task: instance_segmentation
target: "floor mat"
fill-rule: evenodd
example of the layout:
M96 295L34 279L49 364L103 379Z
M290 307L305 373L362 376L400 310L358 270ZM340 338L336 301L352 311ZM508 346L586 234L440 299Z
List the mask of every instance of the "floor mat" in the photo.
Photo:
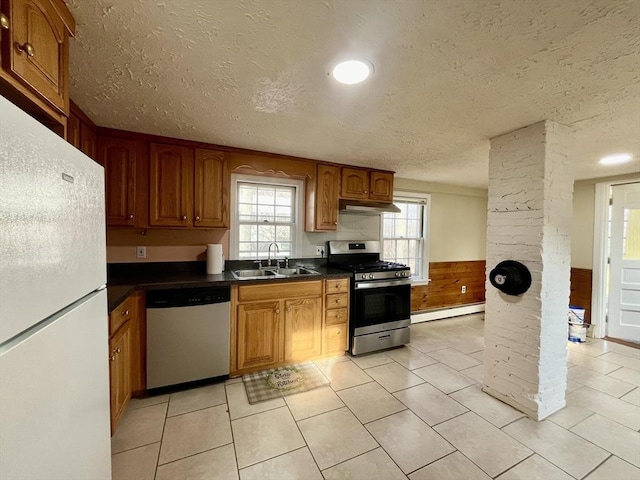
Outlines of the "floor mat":
M242 378L244 383L249 403L253 404L272 399L317 388L329 384L329 381L316 366L311 362L305 362L303 363L295 364L244 375Z

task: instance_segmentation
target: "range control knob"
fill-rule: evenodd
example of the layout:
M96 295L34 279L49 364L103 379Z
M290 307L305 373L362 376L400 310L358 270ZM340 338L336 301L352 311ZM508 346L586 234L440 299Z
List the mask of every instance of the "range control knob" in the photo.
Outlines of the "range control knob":
M369 274L369 279L373 279L374 278L374 274L372 273Z
M361 278L364 279L368 278L367 277L367 275L366 274L362 274Z
M403 270L402 275L405 277L409 276L409 272L408 271L404 271Z

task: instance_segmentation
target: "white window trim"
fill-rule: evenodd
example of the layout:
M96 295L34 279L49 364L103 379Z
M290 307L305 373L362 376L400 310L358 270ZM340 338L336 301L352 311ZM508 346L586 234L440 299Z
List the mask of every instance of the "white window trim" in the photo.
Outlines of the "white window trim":
M413 201L420 200L424 201L423 228L423 252L422 271L420 277L412 277L412 285L425 285L430 282L429 275L429 230L431 199L431 195L427 193L406 192L400 191L394 191L393 200L398 201L408 200ZM384 218L381 214L380 225L380 238L382 245L384 241Z
M266 177L251 175L231 174L230 210L230 214L232 221L231 227L229 231L229 240L230 259L235 260L239 259L239 238L238 203L237 199L238 183L253 183L269 185L276 185L291 186L295 188L295 214L292 238L293 242L291 254L292 258L296 257L302 241L304 202L304 181L295 179L286 179L274 177Z

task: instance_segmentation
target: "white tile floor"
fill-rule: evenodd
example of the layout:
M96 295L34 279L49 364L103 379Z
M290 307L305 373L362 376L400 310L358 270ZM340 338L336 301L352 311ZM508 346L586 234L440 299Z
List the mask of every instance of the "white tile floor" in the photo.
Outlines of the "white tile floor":
M453 319L413 325L411 346L355 358L341 357L315 362L331 381L331 386L249 406L241 379L175 394L132 401L112 441L113 480L232 479L250 480L379 479L443 480L480 479L608 479L613 480L640 479L640 350L590 338L588 344L568 344L569 358L567 407L543 422L535 422L481 391L483 335L482 315L472 315Z

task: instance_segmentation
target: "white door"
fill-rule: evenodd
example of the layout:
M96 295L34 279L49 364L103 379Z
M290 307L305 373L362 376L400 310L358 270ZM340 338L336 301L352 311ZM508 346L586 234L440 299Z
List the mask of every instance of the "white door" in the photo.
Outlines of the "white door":
M640 183L617 185L612 187L610 250L609 288L608 305L608 330L607 335L611 337L640 342Z

